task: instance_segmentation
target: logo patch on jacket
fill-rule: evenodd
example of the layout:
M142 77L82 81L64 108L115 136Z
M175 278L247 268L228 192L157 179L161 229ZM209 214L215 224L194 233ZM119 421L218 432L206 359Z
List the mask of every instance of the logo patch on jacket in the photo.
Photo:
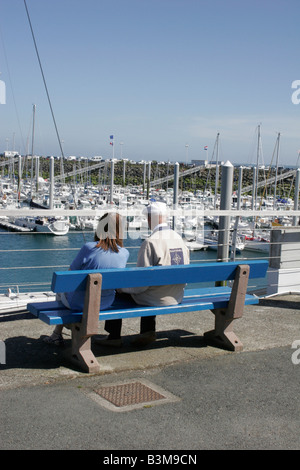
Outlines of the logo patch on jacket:
M173 249L170 249L171 265L175 265L184 264L184 259L183 252L181 248L177 248Z

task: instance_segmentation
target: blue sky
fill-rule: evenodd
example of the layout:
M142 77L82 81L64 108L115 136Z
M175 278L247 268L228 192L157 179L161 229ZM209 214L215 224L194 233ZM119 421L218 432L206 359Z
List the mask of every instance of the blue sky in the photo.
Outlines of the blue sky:
M271 163L277 135L280 131L280 164L296 165L300 145L300 106L292 103L292 82L300 79L298 52L300 0L26 0L63 149L65 155L101 155L106 158L112 157L109 135L114 134L114 153L135 160L181 161L212 158L216 135L220 132L220 160L235 162L256 163L256 126L261 125L262 148L261 163ZM32 38L23 0L0 0L0 79L6 84L6 104L0 104L0 151L7 147L26 153L28 141L31 152L32 106L36 105L34 153L42 155L60 155L60 150Z

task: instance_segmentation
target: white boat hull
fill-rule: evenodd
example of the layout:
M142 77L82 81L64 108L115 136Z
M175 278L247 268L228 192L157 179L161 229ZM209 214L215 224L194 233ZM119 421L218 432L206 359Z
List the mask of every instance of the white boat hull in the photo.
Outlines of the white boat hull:
M243 248L247 251L253 251L258 252L269 253L270 245L270 243L269 242L261 241L246 241L245 244L245 248Z
M50 234L58 236L61 235L66 235L69 231L69 223L63 220L51 220L39 218L29 217L25 217L21 218L15 219L14 224L24 228L26 227L32 231L37 231L35 232Z
M53 292L49 291L50 292L39 292L19 293L15 293L9 292L6 294L0 294L0 315L2 314L9 313L25 311L27 310L27 303L54 301L56 297Z
M207 247L208 246L203 243L195 241L185 241L185 243L187 247L190 251L196 251L205 250Z

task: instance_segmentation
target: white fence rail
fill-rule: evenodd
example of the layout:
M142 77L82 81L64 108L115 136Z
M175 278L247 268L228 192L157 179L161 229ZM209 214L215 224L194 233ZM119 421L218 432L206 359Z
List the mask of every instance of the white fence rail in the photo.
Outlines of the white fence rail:
M208 262L218 260L219 238L220 231L211 225L218 222L218 217L230 217L231 222L230 235L230 241L226 247L227 257L221 261L233 259L244 261L250 258L265 259L269 261L268 277L255 285L249 285L250 289L255 291L262 295L273 295L277 293L300 292L300 227L291 225L300 218L300 211L290 210L285 211L263 210L207 210L175 208L171 208L168 215L170 222L174 217L177 221L183 218L197 221L196 226L188 228L182 227L179 231L187 242L192 232L196 235L202 234L204 239L203 248L195 251L191 250L191 262ZM50 284L53 271L67 269L81 247L85 242L93 240L93 231L89 230L76 231L70 230L67 236L58 237L37 233L19 233L1 229L0 234L1 245L0 254L0 293L5 294L10 288L19 291L41 291L50 289ZM0 217L7 217L11 218L20 216L93 217L97 218L107 212L107 208L99 210L52 210L26 209L4 209L0 211ZM147 234L140 229L133 229L126 232L124 243L130 253L129 266L135 265L137 253L141 243ZM254 223L263 218L276 216L289 218L291 226L280 226L269 229L254 229ZM234 250L232 243L237 217L248 220L253 233L241 227L237 229L238 236L243 239L245 246L241 249ZM120 209L113 207L125 217L142 217L142 209ZM213 231L216 236L214 246L206 245L205 240ZM259 232L261 239L265 237L266 241L262 241L253 237Z

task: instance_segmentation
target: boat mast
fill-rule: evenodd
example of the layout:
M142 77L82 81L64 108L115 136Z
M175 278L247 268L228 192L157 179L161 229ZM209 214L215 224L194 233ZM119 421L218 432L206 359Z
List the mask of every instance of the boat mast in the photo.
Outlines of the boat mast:
M220 134L218 132L216 139L216 166L215 185L215 192L214 205L214 209L216 209L217 203L217 195L219 179L219 140L219 136Z
M257 150L257 156L256 167L256 171L255 180L256 178L255 184L255 188L254 201L255 201L254 206L254 210L256 209L257 199L258 178L259 168L259 164L260 146L261 135L260 132L260 125L258 125L258 131Z
M31 155L31 186L30 197L32 200L33 192L33 157L34 143L34 139L35 121L35 114L36 106L34 103L33 108L33 121L32 134L32 138Z
M277 146L276 163L275 175L274 188L274 196L273 207L275 210L276 206L276 202L277 194L276 196L277 186L278 169L279 157L279 149L280 133L278 133L276 145Z

